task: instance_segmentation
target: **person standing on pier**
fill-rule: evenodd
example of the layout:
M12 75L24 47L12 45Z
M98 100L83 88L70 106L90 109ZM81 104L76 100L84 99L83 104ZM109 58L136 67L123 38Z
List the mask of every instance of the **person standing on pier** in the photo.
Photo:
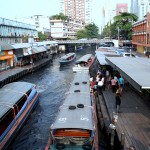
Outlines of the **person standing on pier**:
M116 92L116 96L115 97L116 101L116 105L117 113L119 113L119 111L121 103L121 97L120 99L121 95L121 88L119 87Z
M114 76L111 80L111 82L112 92L115 93L116 92L116 88L117 82L114 78Z
M119 82L119 86L121 89L121 95L122 93L124 82L124 80L122 76L120 76L118 80Z

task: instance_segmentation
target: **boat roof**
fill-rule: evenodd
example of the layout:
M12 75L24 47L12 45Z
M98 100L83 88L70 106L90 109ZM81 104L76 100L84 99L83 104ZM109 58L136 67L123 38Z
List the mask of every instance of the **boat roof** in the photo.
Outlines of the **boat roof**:
M0 118L7 113L7 111L11 109L19 100L24 95L34 86L35 86L34 84L25 82L15 82L8 84L1 88L0 91Z
M65 99L63 104L60 108L58 115L54 123L52 124L51 129L72 129L70 128L77 129L81 129L94 130L93 112L93 108L91 105L90 85L89 82L89 73L87 72L81 72L83 71L75 73L74 79L71 85L70 89L68 93L66 93L66 99ZM84 104L84 108L80 108L76 107L76 109L72 110L71 110L67 107L72 106L77 106L77 104ZM80 92L73 92L76 90L80 90ZM76 83L79 83L79 85L74 84Z
M94 55L90 54L87 54L83 56L76 61L76 64L83 62L88 62L88 60Z
M69 53L61 57L61 59L66 59L71 56L75 55L75 53Z
M132 86L139 91L141 91L141 89L150 89L150 79L149 81L150 73L150 59L149 59L145 57L136 57L132 58L128 57L107 57L106 60L111 66L115 68L120 72L123 77L125 77Z

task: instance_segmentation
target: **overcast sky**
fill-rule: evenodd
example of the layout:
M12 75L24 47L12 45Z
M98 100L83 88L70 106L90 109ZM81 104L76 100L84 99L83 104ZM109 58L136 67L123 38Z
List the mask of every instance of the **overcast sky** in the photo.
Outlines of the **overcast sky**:
M60 0L1 0L0 17L10 19L12 20L23 21L23 18L27 18L34 15L42 15L51 16L59 13L60 5ZM102 6L107 5L113 7L114 10L117 2L124 3L128 3L131 1L129 0L93 0L94 4L93 13L93 21L97 24L95 25L100 26L101 15L102 11Z

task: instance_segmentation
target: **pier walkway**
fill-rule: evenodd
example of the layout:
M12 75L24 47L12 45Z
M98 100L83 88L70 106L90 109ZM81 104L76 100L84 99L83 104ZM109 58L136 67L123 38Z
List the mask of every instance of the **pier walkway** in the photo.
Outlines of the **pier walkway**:
M123 94L121 98L122 102L121 103L120 113L118 115L118 120L116 124L116 132L118 136L119 140L123 132L125 134L125 138L124 149L127 150L132 144L136 149L137 150L149 150L150 148L150 103L142 97L135 91L130 87L125 87L123 90ZM111 120L113 112L116 112L115 101L115 93L112 92L111 89L105 89L107 90L103 91L103 98L106 108L110 121L111 124ZM102 112L103 114L103 116L107 116L106 113L107 112ZM100 97L102 96L99 96L100 100L101 99Z
M50 58L46 58L34 63L34 64L31 65L31 64L25 66L19 67L18 66L14 68L10 69L0 72L0 87L4 86L4 85L9 83L15 81L21 77L29 73L33 73L32 72L37 70L41 68L50 62L52 62L52 57L48 57Z

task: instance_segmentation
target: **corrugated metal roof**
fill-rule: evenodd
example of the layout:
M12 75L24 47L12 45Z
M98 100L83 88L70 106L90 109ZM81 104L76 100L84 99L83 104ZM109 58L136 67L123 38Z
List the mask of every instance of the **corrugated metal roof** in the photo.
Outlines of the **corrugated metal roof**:
M63 104L60 108L60 110L57 117L55 121L52 125L51 128L54 129L70 128L83 129L93 130L94 129L93 114L92 115L93 109L91 105L90 84L89 86L89 73L83 72L78 72L74 74L76 75L75 76L70 88L69 92L67 93L66 98ZM77 106L77 104L84 104L84 108L77 108L73 110L68 109L68 108L70 105ZM80 90L80 92L73 92L76 90ZM86 80L87 84L83 84ZM79 83L79 85L75 85L75 83Z
M11 45L15 48L14 49L24 48L28 48L32 46L28 43L16 43Z
M14 82L9 84L8 84L1 88L0 91L0 118L10 109L12 108L10 107L14 107L13 106L22 96L34 86L36 85L30 83L24 82Z
M10 50L14 49L10 44L3 42L0 41L0 51L3 50Z
M110 65L118 70L121 74L123 76L127 79L129 83L139 91L141 91L141 89L150 89L150 78L149 80L150 74L150 59L146 58L139 57L135 58L121 57L107 57L106 60Z
M47 51L46 47L45 49L44 46L39 46L41 47L34 47L31 49L32 53L32 54L37 53L39 53Z
M107 61L105 59L106 56L114 57L115 56L119 56L115 53L114 49L113 51L97 51L95 52L96 54L97 59L101 65L108 65Z
M87 54L83 56L76 61L76 63L84 62L88 62L88 60L94 55L90 54Z

